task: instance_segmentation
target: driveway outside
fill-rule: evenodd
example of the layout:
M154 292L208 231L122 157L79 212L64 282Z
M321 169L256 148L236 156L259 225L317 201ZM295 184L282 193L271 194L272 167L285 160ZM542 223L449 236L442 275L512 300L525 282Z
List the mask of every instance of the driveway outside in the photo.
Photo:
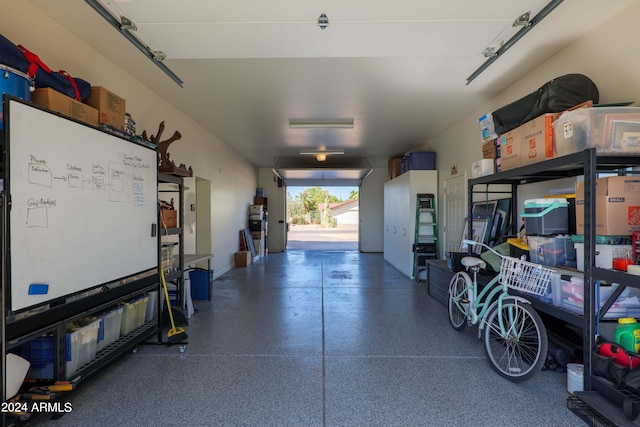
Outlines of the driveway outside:
M319 224L299 225L291 224L288 236L287 250L309 250L350 251L358 251L358 225L343 225L333 228L325 228Z

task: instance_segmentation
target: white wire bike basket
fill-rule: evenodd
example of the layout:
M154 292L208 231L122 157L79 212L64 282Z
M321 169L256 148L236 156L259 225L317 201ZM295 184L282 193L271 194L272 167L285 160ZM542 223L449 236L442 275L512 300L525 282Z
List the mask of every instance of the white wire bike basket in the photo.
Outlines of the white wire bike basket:
M542 296L547 292L553 270L544 267L538 264L525 261L515 258L506 256L502 256L500 275L500 283L512 289L522 292Z

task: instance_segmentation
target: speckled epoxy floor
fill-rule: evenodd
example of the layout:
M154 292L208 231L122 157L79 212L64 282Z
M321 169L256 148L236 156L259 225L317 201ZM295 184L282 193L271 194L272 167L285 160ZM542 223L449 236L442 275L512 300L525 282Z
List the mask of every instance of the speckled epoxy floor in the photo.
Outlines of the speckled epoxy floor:
M175 347L143 346L102 373L83 383L69 398L74 410L55 422L41 418L34 424L60 426L315 426L581 426L585 424L566 408L566 374L542 372L526 383L513 384L496 375L488 365L475 327L456 333L448 324L446 308L428 296L424 285L408 279L384 261L380 253L292 251L271 255L246 268L234 269L215 281L212 301L197 301L198 312L187 327L190 342L184 354Z

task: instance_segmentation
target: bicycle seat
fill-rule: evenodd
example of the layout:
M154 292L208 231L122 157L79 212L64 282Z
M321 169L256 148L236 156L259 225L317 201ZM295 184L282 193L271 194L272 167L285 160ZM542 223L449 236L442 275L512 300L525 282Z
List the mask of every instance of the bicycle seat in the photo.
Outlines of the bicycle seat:
M479 267L479 269L483 269L486 268L486 262L480 258L470 256L462 257L461 264L464 266L468 269L468 268Z

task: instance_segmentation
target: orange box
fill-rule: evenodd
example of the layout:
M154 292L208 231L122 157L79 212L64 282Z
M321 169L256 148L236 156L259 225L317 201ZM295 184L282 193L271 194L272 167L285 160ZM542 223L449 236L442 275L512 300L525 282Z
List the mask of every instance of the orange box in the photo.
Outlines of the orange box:
M536 118L520 126L521 148L521 158L520 156L521 165L526 165L549 159L554 157L554 133L553 122L560 115L557 113L547 113Z
M163 227L171 228L175 228L178 226L177 222L177 211L175 210L163 209L161 211L161 219L163 223Z
M86 103L99 110L99 123L107 125L123 132L125 124L126 102L125 100L112 92L100 86L91 86L91 95L87 98Z
M31 95L31 101L35 104L83 122L93 126L98 126L98 110L88 105L82 103L51 88L37 88Z

